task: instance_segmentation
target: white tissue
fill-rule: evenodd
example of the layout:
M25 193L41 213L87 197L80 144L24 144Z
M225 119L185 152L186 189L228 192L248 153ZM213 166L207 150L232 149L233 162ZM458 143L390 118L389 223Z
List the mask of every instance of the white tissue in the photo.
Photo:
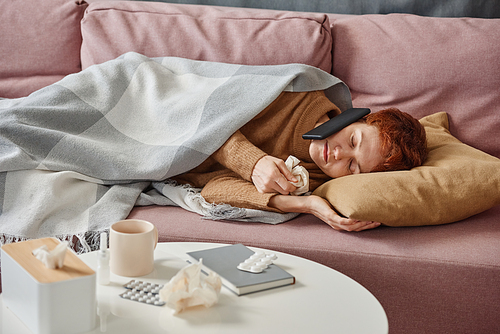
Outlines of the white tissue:
M64 241L58 245L51 251L49 251L47 246L44 245L32 251L33 255L44 264L47 268L52 269L62 268L64 264L65 254L66 256L66 250L68 246L68 242Z
M291 182L297 189L290 194L294 195L301 195L309 191L309 174L307 170L303 166L299 166L300 160L295 157L290 155L285 162L286 165L289 171L293 172L292 173L298 181L296 182Z
M160 291L160 299L166 303L170 307L174 309L175 313L179 313L187 308L195 306L202 305L209 307L217 303L222 283L219 275L212 272L206 277L201 273L202 265L202 258L200 262L192 264L180 270Z

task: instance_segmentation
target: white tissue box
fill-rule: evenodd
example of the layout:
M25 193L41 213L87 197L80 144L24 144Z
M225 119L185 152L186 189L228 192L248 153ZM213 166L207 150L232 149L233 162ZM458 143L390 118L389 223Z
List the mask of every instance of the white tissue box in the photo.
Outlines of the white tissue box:
M94 271L90 268L68 248L63 267L58 269L49 269L32 254L33 250L45 245L52 251L60 242L54 238L45 238L4 245L1 249L1 271L3 304L8 308L34 333L44 334L49 333L54 334L61 333L68 334L84 332L93 330L96 325L96 276Z

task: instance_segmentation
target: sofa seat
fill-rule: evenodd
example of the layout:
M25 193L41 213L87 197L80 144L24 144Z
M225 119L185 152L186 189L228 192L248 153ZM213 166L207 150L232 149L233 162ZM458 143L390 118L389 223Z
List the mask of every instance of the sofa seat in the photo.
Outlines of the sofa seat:
M144 219L157 225L161 242L193 242L242 243L249 246L262 247L303 257L337 270L354 279L368 289L380 302L388 315L390 333L492 333L492 328L498 328L497 316L500 309L500 296L497 288L500 276L500 225L490 223L500 218L500 206L466 220L448 225L417 227L380 227L371 231L359 233L336 232L314 216L302 215L291 221L279 225L207 220L194 213L176 207L137 207L130 214L130 218Z

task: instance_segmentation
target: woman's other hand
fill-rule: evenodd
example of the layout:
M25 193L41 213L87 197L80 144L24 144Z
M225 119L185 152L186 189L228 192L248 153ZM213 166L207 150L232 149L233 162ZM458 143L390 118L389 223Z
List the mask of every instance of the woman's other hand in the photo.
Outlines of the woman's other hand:
M289 170L288 170L284 161L278 158L267 155L258 160L253 170L251 178L254 185L260 193L278 193L283 195L287 195L297 189L297 188L289 182L297 182L297 180Z
M322 198L314 195L308 196L288 196L276 195L271 198L269 205L270 206L286 212L310 213L317 217L336 230L343 231L359 231L376 228L381 225L380 223L371 221L360 221L355 219L345 218L341 217L334 211L329 202Z

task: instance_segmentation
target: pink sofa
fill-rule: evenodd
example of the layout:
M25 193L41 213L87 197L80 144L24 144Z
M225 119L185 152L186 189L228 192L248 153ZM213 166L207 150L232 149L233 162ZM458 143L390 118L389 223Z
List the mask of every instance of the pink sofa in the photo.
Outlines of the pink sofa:
M306 63L332 73L343 80L351 89L354 105L376 110L391 106L421 117L440 111L448 112L451 133L463 142L500 158L500 19L434 18L400 14L355 16L185 5L131 1L99 1L88 4L82 1L53 0L47 1L24 0L0 2L0 96L6 98L21 97L91 65L112 59L128 51L135 51L150 56L177 56L203 60L250 64ZM275 225L208 220L177 207L136 207L129 216L149 220L158 227L161 242L176 241L197 241L244 244L282 251L316 261L348 275L363 285L377 297L388 314L390 333L499 333L500 326L500 205L464 220L445 225L414 227L383 227L360 233L343 233L335 231L312 215L302 215L286 223Z

